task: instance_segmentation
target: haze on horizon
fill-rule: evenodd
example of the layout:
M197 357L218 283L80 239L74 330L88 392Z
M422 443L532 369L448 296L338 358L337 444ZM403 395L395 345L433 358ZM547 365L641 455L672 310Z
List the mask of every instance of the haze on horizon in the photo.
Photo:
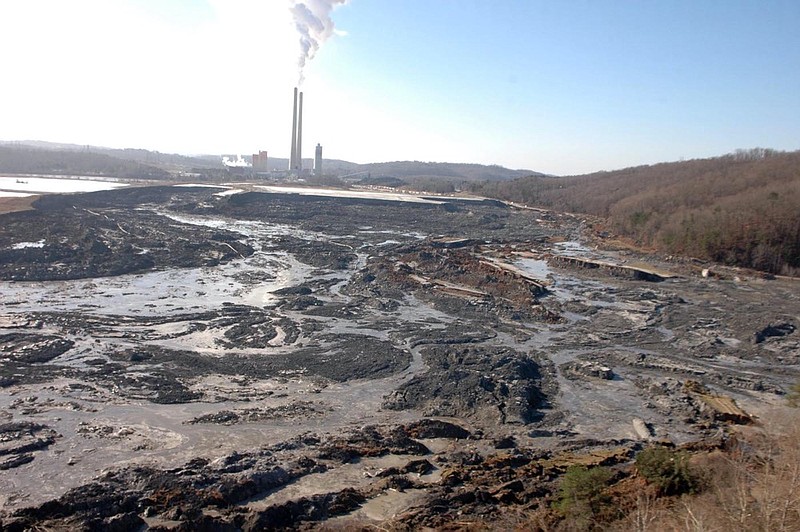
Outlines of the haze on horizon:
M466 0L460 2L335 0L315 0L314 5L329 8L332 25L321 28L319 51L305 63L304 153L311 153L316 142L324 144L326 157L362 162L409 160L494 164L564 175L719 154L757 146L785 150L800 149L800 3L794 1L641 3L617 1L569 4L519 0L496 3ZM303 56L296 15L306 6L300 0L74 0L7 0L0 5L0 38L7 75L0 87L0 140L39 140L180 153L251 153L263 148L277 158L289 153L292 88L299 82L298 61Z

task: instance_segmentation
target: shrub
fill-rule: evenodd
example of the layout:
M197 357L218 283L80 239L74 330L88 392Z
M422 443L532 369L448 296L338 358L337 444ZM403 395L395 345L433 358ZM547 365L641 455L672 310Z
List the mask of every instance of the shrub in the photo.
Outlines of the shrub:
M697 478L690 468L688 455L684 452L672 450L661 446L653 446L645 449L636 456L636 467L639 473L650 482L657 486L663 495L675 495L685 493L692 493L698 491L699 485Z
M787 401L790 407L800 407L800 380L791 387L789 392L787 396Z
M607 485L612 476L611 471L605 467L588 468L584 466L570 466L562 478L555 507L570 521L580 529L590 529L598 517L611 502L606 490Z

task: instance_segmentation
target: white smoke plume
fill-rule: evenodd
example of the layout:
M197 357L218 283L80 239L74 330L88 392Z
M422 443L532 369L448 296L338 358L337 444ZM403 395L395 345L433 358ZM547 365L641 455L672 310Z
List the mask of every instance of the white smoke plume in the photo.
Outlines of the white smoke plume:
M246 161L241 155L237 155L235 159L227 156L223 156L222 159L223 165L227 167L249 167L252 165Z
M334 33L334 23L330 16L333 9L339 5L345 4L349 0L294 0L290 9L300 38L301 52L298 60L299 78L300 85L304 78L304 69L307 62L313 58L323 42Z

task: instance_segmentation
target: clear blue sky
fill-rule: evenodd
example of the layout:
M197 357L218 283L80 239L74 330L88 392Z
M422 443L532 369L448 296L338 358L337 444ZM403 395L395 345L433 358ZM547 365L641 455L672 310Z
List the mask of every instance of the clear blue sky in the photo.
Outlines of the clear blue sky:
M306 103L304 154L310 156L317 141L325 146L325 156L361 162L396 160L475 162L565 174L716 155L756 146L787 150L800 149L800 1L586 1L564 2L521 0L353 0L333 8L331 17L336 29L304 68ZM0 3L0 47L17 51L8 70L22 75L5 77L0 89L1 104L12 108L0 125L0 140L36 139L197 153L248 153L261 148L280 158L288 155L292 88L297 82L298 35L289 12L294 0L73 0L6 0ZM53 11L54 19L42 27L41 14Z

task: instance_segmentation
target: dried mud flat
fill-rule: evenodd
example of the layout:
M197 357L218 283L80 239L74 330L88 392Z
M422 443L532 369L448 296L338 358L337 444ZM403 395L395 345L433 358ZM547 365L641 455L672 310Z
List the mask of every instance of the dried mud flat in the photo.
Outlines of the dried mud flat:
M770 405L783 403L783 394L800 376L800 291L796 282L729 271L715 278L700 277L700 264L585 246L583 222L578 218L483 201L436 197L430 203L247 192L222 196L213 188L141 187L105 192L40 198L33 210L0 216L0 477L0 517L3 529L95 529L256 530L276 528L443 527L474 518L494 519L523 510L553 490L553 482L569 463L623 463L648 440L666 440L679 444L713 438L729 423L748 423Z

